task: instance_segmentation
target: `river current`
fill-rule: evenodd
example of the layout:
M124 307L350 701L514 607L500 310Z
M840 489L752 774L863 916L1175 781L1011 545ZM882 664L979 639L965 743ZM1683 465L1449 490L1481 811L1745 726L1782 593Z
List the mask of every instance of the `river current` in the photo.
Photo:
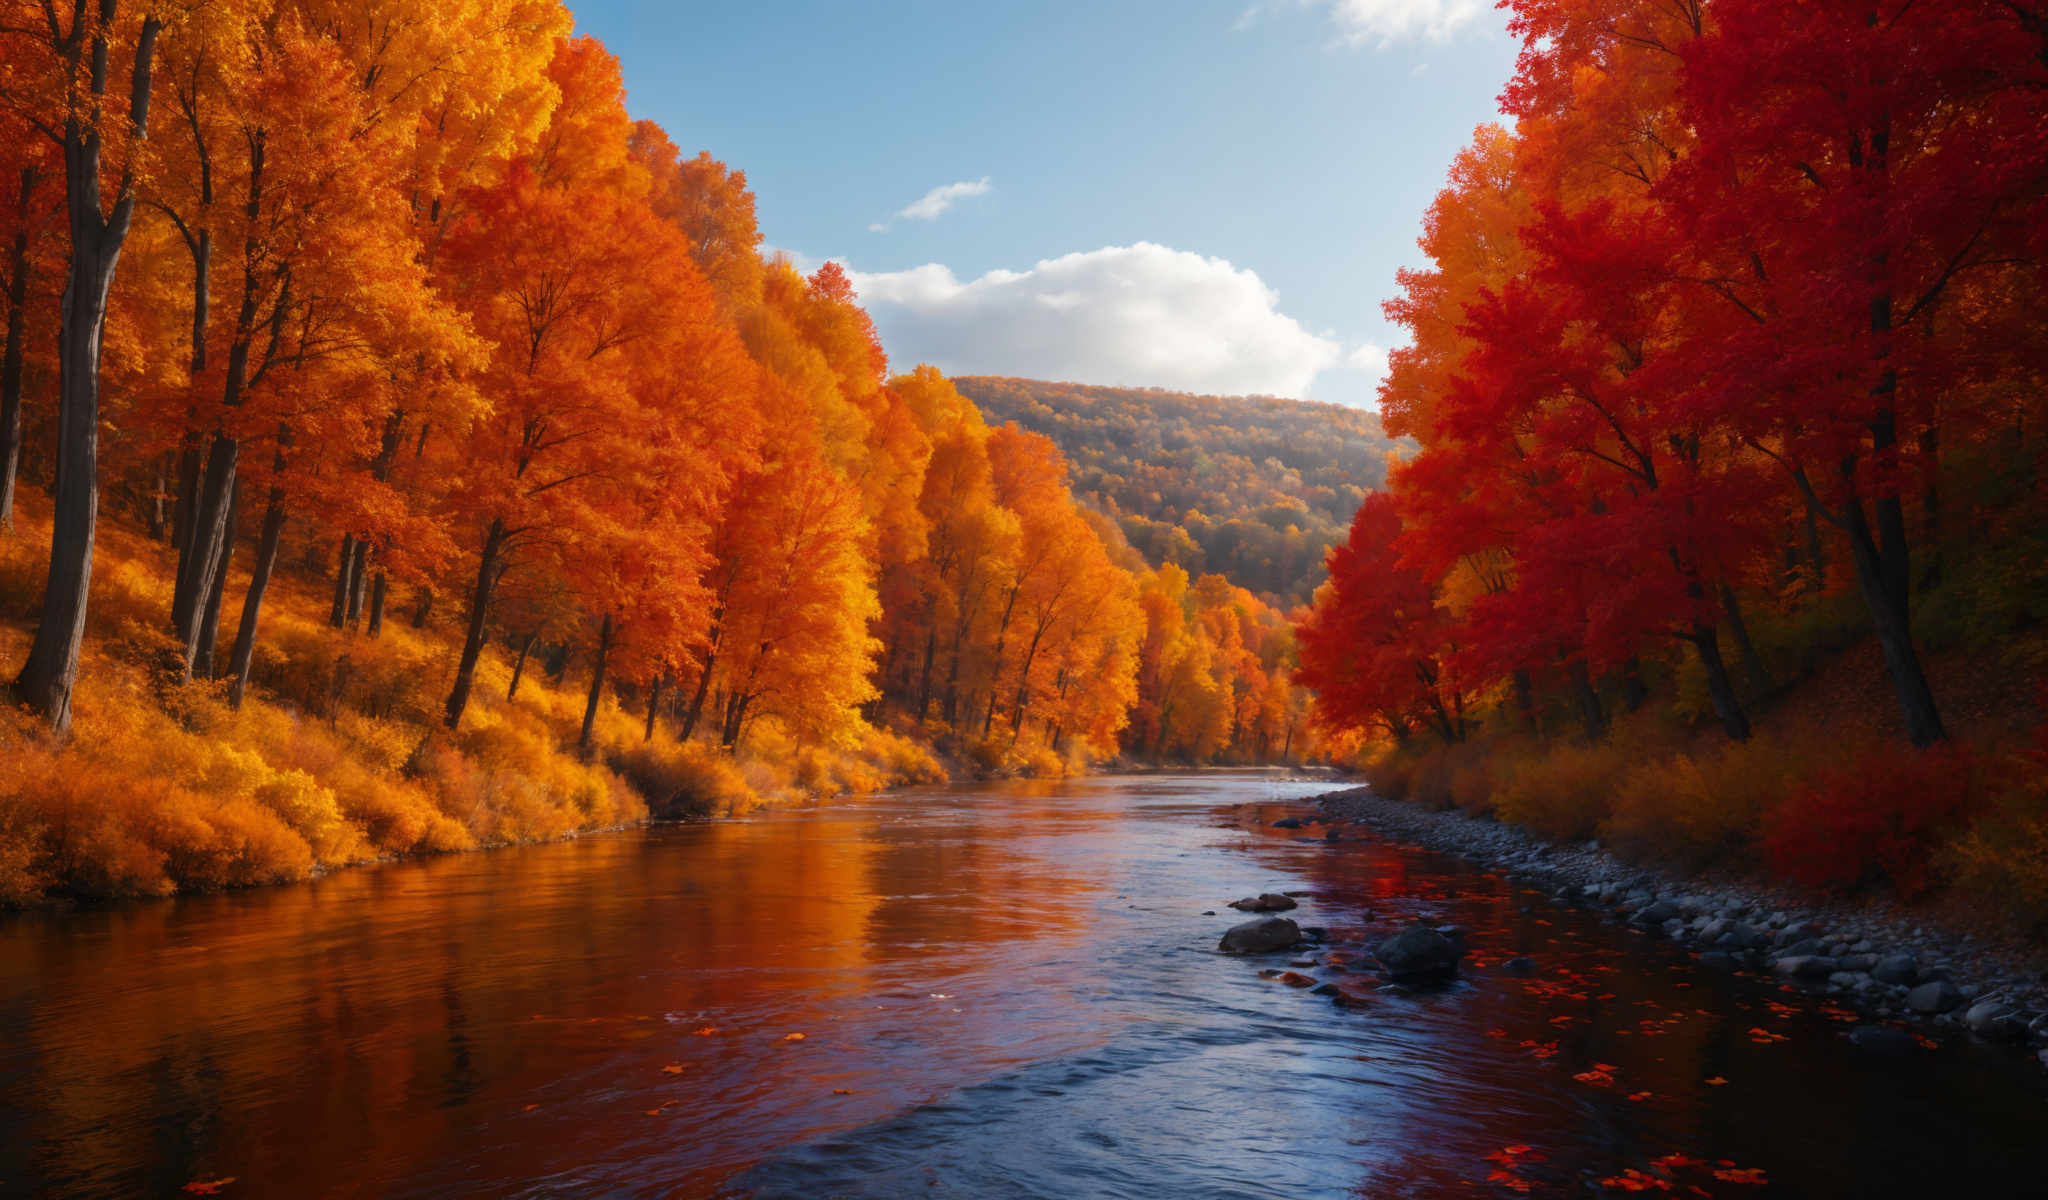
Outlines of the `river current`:
M1459 861L1348 832L1339 842L1271 826L1327 785L1255 771L950 786L524 848L343 871L301 887L0 918L0 1195L1151 1197L1542 1195L1998 1196L2039 1194L2048 1130L2048 1080L2015 1052L1968 1042L1886 1057L1850 1045L1848 1014L1817 998L1699 968L1682 952ZM1365 968L1370 945L1415 917L1469 927L1472 954L1458 983L1436 991L1385 990ZM1317 950L1248 960L1215 953L1235 896L1298 893L1297 921L1328 930ZM1528 976L1500 965L1517 954L1536 961Z

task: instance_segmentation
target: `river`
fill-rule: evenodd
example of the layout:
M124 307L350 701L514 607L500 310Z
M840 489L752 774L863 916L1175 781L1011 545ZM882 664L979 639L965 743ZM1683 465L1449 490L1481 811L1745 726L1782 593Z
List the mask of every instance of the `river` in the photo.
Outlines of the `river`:
M1584 1195L1669 1184L1680 1194L1833 1197L2036 1194L2048 1132L2045 1074L2016 1053L1968 1043L1888 1058L1849 1045L1843 1013L1769 984L1700 970L1681 953L1458 861L1360 836L1334 845L1270 826L1325 786L1252 771L945 787L532 847L343 871L304 886L0 918L0 1195L419 1196L930 1196L1161 1197ZM1351 1007L1258 973L1288 963L1215 954L1234 897L1268 890L1301 893L1300 922L1330 931L1307 976L1348 989ZM1416 915L1470 927L1473 952L1460 983L1438 992L1380 992L1358 967L1374 940ZM1538 962L1527 978L1499 966L1517 953Z

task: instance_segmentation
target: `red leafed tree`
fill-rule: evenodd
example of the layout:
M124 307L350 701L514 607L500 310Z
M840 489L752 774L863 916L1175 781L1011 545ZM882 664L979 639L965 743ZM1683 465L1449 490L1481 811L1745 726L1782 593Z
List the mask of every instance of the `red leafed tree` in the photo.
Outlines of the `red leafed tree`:
M1345 543L1332 549L1328 559L1330 578L1319 590L1314 607L1298 630L1301 664L1297 678L1316 692L1318 721L1333 729L1380 727L1403 740L1415 724L1426 724L1447 742L1463 741L1469 732L1462 691L1444 672L1454 620L1438 603L1432 582L1402 561L1396 544L1401 532L1401 518L1392 494L1375 493L1360 506Z

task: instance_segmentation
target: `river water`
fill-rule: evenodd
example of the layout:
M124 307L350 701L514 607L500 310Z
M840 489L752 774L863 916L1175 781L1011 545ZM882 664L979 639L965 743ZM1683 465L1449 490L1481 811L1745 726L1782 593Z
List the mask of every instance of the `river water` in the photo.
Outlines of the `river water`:
M1667 1186L1681 1195L1954 1196L2041 1194L2048 1085L2017 1053L1969 1044L1882 1058L1848 1044L1846 1014L1769 984L1699 970L1681 953L1457 861L1353 835L1335 845L1270 826L1325 786L1246 771L941 788L536 847L345 871L305 886L0 920L0 1195L397 1196L932 1196L1155 1197L1582 1195ZM1344 988L1348 1005L1258 973L1288 964L1215 954L1233 897L1264 891L1302 893L1297 919L1330 935L1299 974ZM1468 925L1474 952L1460 983L1438 992L1381 991L1359 966L1375 940L1416 916ZM1527 978L1499 966L1517 953L1538 961Z

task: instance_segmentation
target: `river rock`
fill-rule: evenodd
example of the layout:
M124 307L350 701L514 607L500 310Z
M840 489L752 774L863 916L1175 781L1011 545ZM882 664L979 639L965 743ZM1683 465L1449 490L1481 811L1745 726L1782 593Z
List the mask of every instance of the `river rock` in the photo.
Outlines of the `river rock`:
M1285 895L1274 893L1263 893L1258 896L1245 898L1230 902L1229 907L1246 912L1275 912L1295 909L1297 905L1295 900Z
M1777 974L1800 980L1813 981L1827 980L1836 970L1836 960L1821 955L1787 955L1777 960L1773 967Z
M1885 984L1912 986L1918 978L1918 963L1911 954L1895 954L1881 957L1872 970L1873 977Z
M1681 915L1677 905L1667 900L1658 900L1637 912L1632 919L1633 923L1645 927L1654 928L1659 927Z
M1946 1013L1960 1006L1965 999L1956 988L1945 980L1935 980L1913 988L1906 996L1906 1005L1914 1011L1926 1014Z
M1304 988L1313 987L1316 982L1313 978L1292 970L1281 973L1277 978L1279 982L1291 987Z
M2027 1031L2026 1022L2001 1001L1993 1000L1980 1002L1970 1008L1964 1018L1965 1025L1973 1032L1985 1037L2001 1040L2017 1040L2024 1037Z
M1303 828L1305 823L1302 818L1290 816L1272 822L1272 827L1292 830Z
M1733 955L1725 951L1710 950L1698 954L1698 961L1704 966L1722 970L1733 970L1738 965Z
M1395 980L1414 981L1445 978L1455 974L1458 962L1464 951L1461 944L1437 930L1417 924L1381 942L1374 953Z
M1301 930L1293 921L1285 918L1268 916L1239 924L1228 929L1219 941L1219 948L1223 953L1238 954L1263 954L1289 949L1302 940Z
M1531 958L1522 956L1509 959L1502 964L1504 970L1517 975L1527 975L1534 974L1537 969L1537 963Z

